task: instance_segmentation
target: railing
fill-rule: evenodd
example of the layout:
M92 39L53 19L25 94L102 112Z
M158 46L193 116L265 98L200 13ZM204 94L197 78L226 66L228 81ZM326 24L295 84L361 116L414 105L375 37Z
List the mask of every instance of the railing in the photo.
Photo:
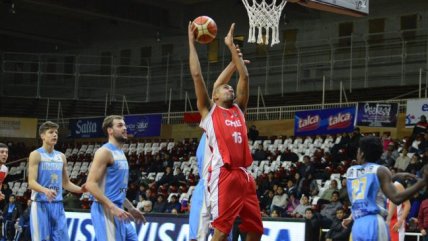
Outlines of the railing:
M359 102L348 102L344 103L332 103L304 105L286 106L270 107L248 108L246 114L246 121L269 120L276 120L293 119L296 112L306 110L314 110L328 108L333 108L348 107L357 106ZM184 118L183 120L184 113L190 113L188 112L167 112L165 113L161 113L162 117L162 124L184 124ZM366 102L377 102L398 103L399 113L406 113L406 101L408 100L402 99L397 100L390 100L368 101ZM68 126L70 118L63 118L56 121L63 126ZM89 117L81 117L84 118L89 118L102 117L100 116L93 116ZM39 119L39 124L45 121L44 119ZM198 111L194 111L191 113L195 113Z
M428 82L426 71L428 70L428 29L415 29L403 31L368 34L355 34L346 37L322 39L289 43L285 42L273 48L269 48L266 54L257 54L254 45L244 45L245 57L252 60L252 64L248 66L251 77L250 87L251 95L256 95L259 86L264 95L277 94L283 95L288 92L309 91L318 91L322 89L322 78L326 76L326 90L336 90L342 84L344 89L366 88L382 86L403 85L414 85L418 83L419 69L423 68L424 82ZM187 50L172 57L162 56L163 63L152 64L144 59L140 59L141 66L128 59L126 66L119 58L111 56L96 56L55 54L2 53L2 80L0 84L0 96L27 96L53 98L103 100L107 98L113 99L119 96L125 96L130 101L167 101L170 97L174 100L184 99L185 93L191 93L193 99L194 92L187 61ZM210 63L201 56L201 65L209 89L219 73L230 59L223 48L219 50L223 54L216 63Z

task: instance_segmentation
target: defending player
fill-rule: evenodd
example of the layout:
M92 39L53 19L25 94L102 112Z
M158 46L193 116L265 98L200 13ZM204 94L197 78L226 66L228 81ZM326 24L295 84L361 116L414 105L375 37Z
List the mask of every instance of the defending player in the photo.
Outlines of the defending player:
M35 241L47 240L54 241L65 241L69 240L68 231L65 214L62 201L62 189L75 193L82 193L82 189L74 184L70 182L66 167L67 167L67 161L64 154L54 149L58 139L58 130L59 126L54 122L48 121L42 124L39 128L39 133L43 143L41 147L30 153L29 159L28 178L29 187L32 191L31 198L32 201L30 215L30 224L32 240Z
M210 200L209 204L213 220L214 234L212 240L225 240L230 232L236 217L240 216L242 222L239 227L242 232L247 233L247 240L260 240L263 230L260 211L255 189L255 183L251 175L246 172L246 167L251 165L252 159L248 144L247 131L244 117L244 113L247 106L249 93L248 72L243 61L233 43L234 23L225 38L225 42L231 53L233 62L238 70L239 76L237 87L236 104L233 88L226 84L216 87L213 92L213 102L211 101L202 76L198 57L194 42L194 37L191 21L188 26L189 48L189 64L196 92L198 109L202 117L200 126L206 131L208 145L212 152L210 159L211 163L208 185Z
M391 241L404 241L405 233L405 229L406 219L408 214L410 210L411 205L409 200L404 201L402 204L396 205L388 200L388 210L387 223L389 226L389 230ZM399 193L405 190L404 186L399 181L394 181L394 185Z
M121 148L124 143L127 139L127 131L123 116L112 115L106 117L103 122L102 128L108 137L108 142L96 151L88 176L85 188L92 194L95 199L91 207L91 217L95 232L96 239L102 241L119 241L128 240L137 241L137 235L135 229L129 224L130 220L134 220L138 223L145 220L143 213L136 209L128 199L126 199L126 194L128 185L129 169L127 158ZM123 207L127 208L128 212L123 209Z
M385 196L397 205L408 199L414 194L426 186L428 179L428 170L426 165L423 170L424 176L422 180L418 180L415 184L401 192L397 191L392 181L392 175L388 168L380 165L374 164L380 157L383 152L383 147L378 137L370 136L361 138L357 155L357 164L349 168L346 173L348 194L352 205L351 209L352 213L351 217L343 221L343 225L346 226L354 219L354 223L352 229L352 241L367 241L390 240L389 231L384 219L387 215Z
M8 150L9 150L7 145L3 143L0 143L0 185L1 187L8 174L8 169L6 165L5 165L8 158ZM0 200L1 200L5 199L5 195L0 191Z

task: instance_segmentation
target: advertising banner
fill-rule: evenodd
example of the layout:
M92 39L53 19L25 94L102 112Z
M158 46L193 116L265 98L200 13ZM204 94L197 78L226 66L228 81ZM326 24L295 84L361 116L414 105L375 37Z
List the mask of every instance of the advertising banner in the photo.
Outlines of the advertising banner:
M358 103L357 122L357 126L381 127L396 127L397 123L398 103L384 103L366 102Z
M295 136L323 135L329 134L348 133L353 131L355 124L355 117L356 107L349 107L345 108L338 108L318 110L295 112L295 119L294 132Z
M161 130L162 119L162 115L160 114L153 114L151 115L133 115L125 116L125 122L127 126L127 129L128 137L147 137L160 136Z
M178 216L174 215L146 215L147 223L144 225L137 225L136 228L138 240L143 241L189 241L189 234L188 215L182 215ZM261 240L264 241L274 241L278 240L285 241L300 241L305 240L305 222L297 220L294 221L281 219L275 220L263 220L264 234ZM66 212L70 241L95 241L95 236L92 224L90 213L72 212Z
M36 138L38 125L37 127L37 119L35 118L22 118L4 117L0 117L0 137L26 138Z
M421 115L424 115L428 117L428 99L409 99L411 100L407 100L406 117L406 123L405 121L406 128L412 128L419 120Z
M71 119L69 123L69 128L71 132L71 137L74 138L98 138L103 137L105 136L102 130L102 125L104 118L102 117L98 117L100 118L95 118L75 119Z

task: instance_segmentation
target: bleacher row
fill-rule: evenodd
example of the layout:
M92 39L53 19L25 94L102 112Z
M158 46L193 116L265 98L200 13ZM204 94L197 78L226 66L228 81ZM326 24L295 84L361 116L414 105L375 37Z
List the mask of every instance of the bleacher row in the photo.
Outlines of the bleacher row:
M318 137L314 138L309 137L285 138L283 139L274 137L262 140L249 141L249 149L253 152L261 146L263 150L272 153L282 153L287 149L295 153L299 156L299 162L302 162L305 155L312 156L317 149L321 149L328 152L332 146L340 142L341 136L334 138L330 135L325 138ZM82 157L80 161L68 161L67 171L71 179L75 179L81 177L85 177L88 173L89 168L92 157L101 144L93 143L95 144L84 144L79 147L66 148L65 154L67 158L74 156ZM167 142L150 142L125 144L122 148L127 155L154 155L163 149L170 153L179 143L172 141ZM271 172L275 172L282 168L286 170L297 167L296 163L289 161L281 161L278 154L275 160L265 160L259 161L255 160L248 170L255 179L261 175ZM197 162L195 156L190 156L187 161L186 159L173 162L174 175L179 167L187 179L191 173L195 177L198 173ZM9 184L14 194L21 197L27 191L28 183L13 182ZM329 187L330 181L336 179L340 189L340 174L332 174L331 179L324 182L321 180L317 180L320 192ZM151 181L157 181L161 179L165 172L150 172L148 173L142 172L143 177ZM26 167L26 162L21 162L19 166L11 167L10 174L21 174ZM190 186L187 192L179 196L178 193L171 193L168 197L169 200L172 195L177 195L180 200L189 198L193 190L194 186Z

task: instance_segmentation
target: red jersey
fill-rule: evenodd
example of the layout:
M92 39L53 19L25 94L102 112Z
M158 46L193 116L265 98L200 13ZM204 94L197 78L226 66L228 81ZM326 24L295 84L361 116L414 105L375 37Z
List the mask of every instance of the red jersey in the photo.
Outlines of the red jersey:
M208 115L200 122L200 127L204 129L207 135L208 146L209 146L212 152L211 157L211 168L214 169L224 166L224 165L232 167L249 167L252 163L252 158L248 144L247 130L244 115L238 106L235 103L231 108L227 109L214 104Z
M3 183L8 173L8 167L7 169L6 165L1 165L0 170L0 186Z

